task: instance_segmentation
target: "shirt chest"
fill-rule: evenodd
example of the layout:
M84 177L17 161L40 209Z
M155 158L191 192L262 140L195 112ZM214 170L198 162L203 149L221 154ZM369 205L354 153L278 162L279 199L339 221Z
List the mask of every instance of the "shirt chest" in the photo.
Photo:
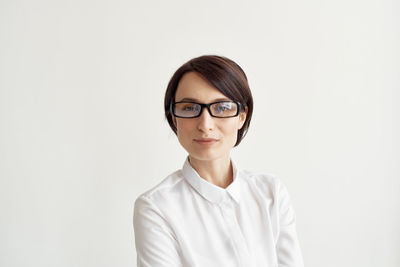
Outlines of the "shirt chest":
M230 197L218 203L212 203L195 194L185 194L180 198L179 203L170 206L167 219L181 249L182 256L188 266L276 266L275 244L274 217L272 202L249 195L241 199L239 203ZM179 207L173 210L172 206Z

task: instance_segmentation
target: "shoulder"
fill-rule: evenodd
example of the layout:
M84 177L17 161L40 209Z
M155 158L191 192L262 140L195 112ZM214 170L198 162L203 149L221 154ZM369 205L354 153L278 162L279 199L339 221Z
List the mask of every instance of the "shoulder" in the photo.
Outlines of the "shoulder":
M246 170L240 170L240 174L241 176L246 182L251 183L261 188L269 188L269 189L273 188L277 188L280 186L281 182L280 177L279 179L277 175L269 173L253 172Z
M173 221L175 216L179 215L181 210L180 208L185 201L182 196L191 196L187 192L190 190L188 184L183 176L182 171L178 170L165 178L157 185L138 196L134 204L134 209L133 218L134 228L140 232L140 229L161 229L171 234L171 221Z
M286 192L286 187L282 181L277 175L269 173L253 172L245 170L240 170L240 175L244 181L248 184L248 186L254 190L259 192L262 196L270 198L276 198L283 193Z
M178 170L164 178L161 182L138 196L135 202L135 209L139 209L143 206L157 206L157 204L167 200L168 199L174 198L178 197L179 193L182 187L185 182L181 170Z

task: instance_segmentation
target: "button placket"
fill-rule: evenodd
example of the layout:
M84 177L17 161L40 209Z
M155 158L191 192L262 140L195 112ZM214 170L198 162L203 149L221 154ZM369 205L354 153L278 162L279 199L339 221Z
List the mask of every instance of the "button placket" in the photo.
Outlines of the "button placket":
M230 236L237 253L237 255L241 263L240 267L241 266L251 266L249 263L249 256L248 249L241 230L236 217L235 210L235 204L231 198L226 198L220 205L220 207L226 223L228 232L229 232Z
M226 220L226 222L229 226L230 227L234 227L235 225L235 215L233 209L232 203L229 202L229 200L225 200L222 205L222 211Z

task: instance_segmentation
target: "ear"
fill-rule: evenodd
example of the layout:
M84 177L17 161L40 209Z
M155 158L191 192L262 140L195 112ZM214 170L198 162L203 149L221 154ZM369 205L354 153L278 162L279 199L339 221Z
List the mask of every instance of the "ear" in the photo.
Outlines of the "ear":
M248 111L248 107L246 106L244 111L240 112L239 116L238 117L239 121L238 122L238 130L240 130L243 126L246 120L247 115Z

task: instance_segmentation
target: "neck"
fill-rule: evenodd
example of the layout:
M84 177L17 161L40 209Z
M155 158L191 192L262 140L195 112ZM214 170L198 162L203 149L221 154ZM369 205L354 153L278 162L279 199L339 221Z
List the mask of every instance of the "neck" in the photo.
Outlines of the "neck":
M198 160L193 158L189 156L189 161L191 165L197 172L199 176L211 183L220 187L225 188L231 184L233 180L233 170L231 162L229 156L215 160L210 161Z

